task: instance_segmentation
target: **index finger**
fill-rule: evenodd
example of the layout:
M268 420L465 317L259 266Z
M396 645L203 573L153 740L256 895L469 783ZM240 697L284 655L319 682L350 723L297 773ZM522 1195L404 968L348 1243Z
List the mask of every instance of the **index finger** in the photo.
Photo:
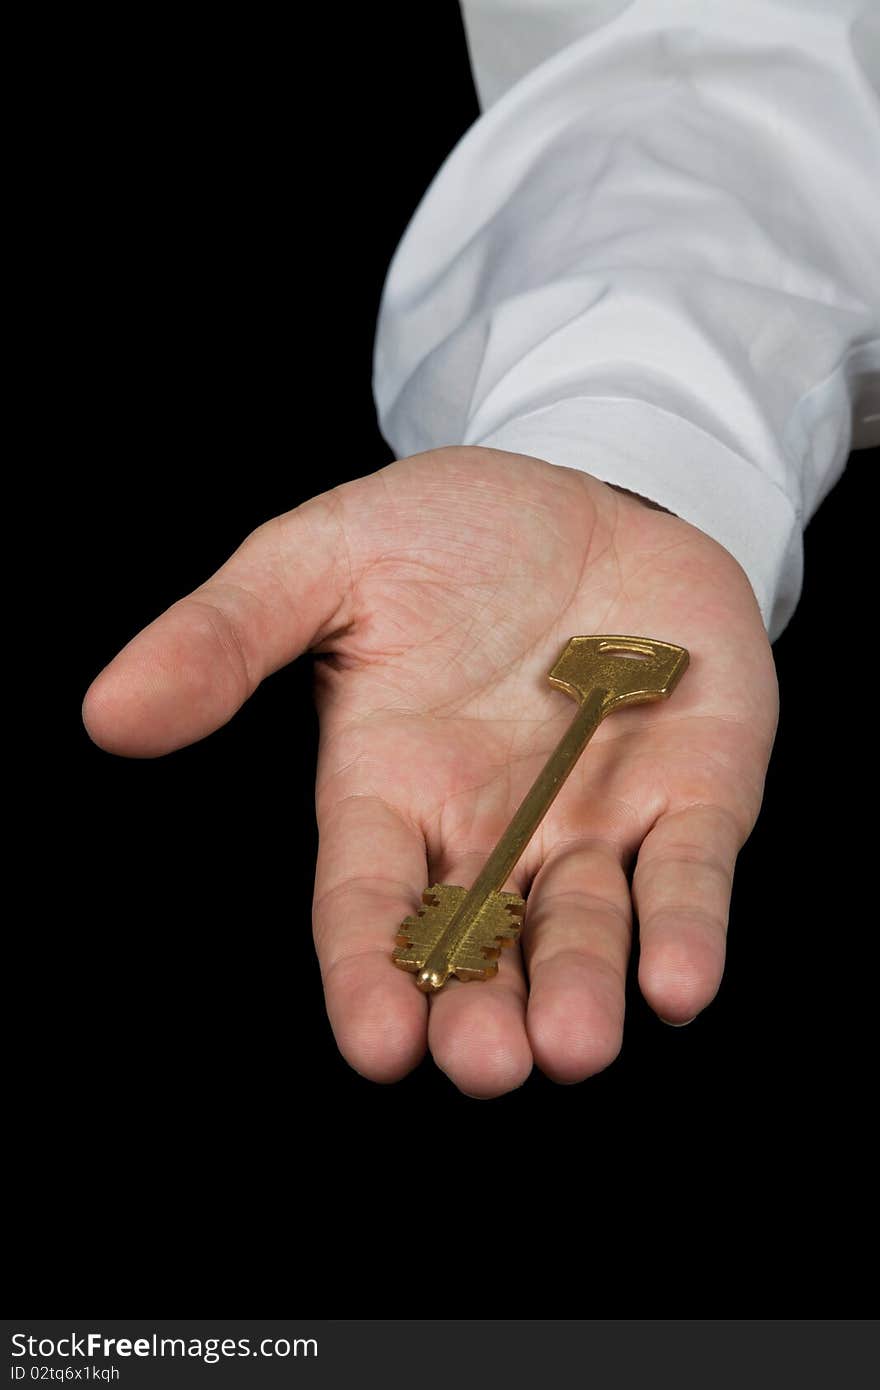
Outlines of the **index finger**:
M327 1013L340 1051L354 1069L375 1082L398 1081L420 1061L426 1049L428 1004L411 977L392 962L396 929L405 917L417 910L428 878L424 837L398 810L376 795L346 795L322 814L313 912L314 936L324 985Z

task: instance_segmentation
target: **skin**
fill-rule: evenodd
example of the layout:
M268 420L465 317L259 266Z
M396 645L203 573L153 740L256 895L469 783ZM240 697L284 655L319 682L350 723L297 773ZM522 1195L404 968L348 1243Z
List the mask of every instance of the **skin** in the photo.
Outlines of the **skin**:
M125 756L156 757L203 737L227 721L267 675L307 650L318 653L315 688L322 728L316 794L320 839L314 902L314 932L331 1026L344 1057L364 1077L391 1083L410 1071L429 1048L437 1064L468 1096L495 1097L521 1085L535 1065L559 1083L579 1082L612 1063L622 1043L625 975L634 915L640 924L640 990L661 1019L681 1026L710 1004L721 981L733 864L758 815L778 711L775 667L748 578L728 552L688 523L583 474L529 457L481 448L450 447L411 457L313 499L257 529L212 578L145 628L96 678L83 703L86 728L99 746ZM692 663L670 701L615 713L603 722L505 886L529 897L521 945L502 952L498 977L486 984L452 982L430 998L390 962L395 926L417 908L428 882L470 884L575 711L574 704L546 683L546 675L570 636L603 632L654 637L687 647Z

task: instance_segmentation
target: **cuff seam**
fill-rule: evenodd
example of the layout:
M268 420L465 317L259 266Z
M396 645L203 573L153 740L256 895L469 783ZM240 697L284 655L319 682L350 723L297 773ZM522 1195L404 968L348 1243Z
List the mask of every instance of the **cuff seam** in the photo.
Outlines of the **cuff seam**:
M480 439L471 439L465 436L464 444L483 445L484 441L505 432L510 428L556 410L572 402L583 402L589 405L611 402L636 405L673 420L709 441L717 449L722 450L746 465L759 480L775 490L788 506L802 530L804 529L802 504L792 499L779 482L767 475L749 456L733 449L716 435L690 420L687 416L637 396L597 395L577 393L570 395L560 396L557 400L513 415L497 424Z

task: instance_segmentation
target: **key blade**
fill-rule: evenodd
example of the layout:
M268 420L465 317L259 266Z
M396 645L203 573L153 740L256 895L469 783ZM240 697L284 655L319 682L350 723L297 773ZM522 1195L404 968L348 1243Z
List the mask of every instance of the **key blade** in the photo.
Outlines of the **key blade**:
M605 712L622 706L645 703L669 697L688 667L689 655L684 648L653 639L618 635L580 636L570 639L548 676L550 683L582 703L590 693L600 690L606 691Z
M400 968L413 972L419 971L436 945L466 896L467 890L460 886L435 884L424 890L422 897L423 905L415 915L408 916L398 928L397 943L392 959Z
M492 893L467 923L467 929L445 958L439 971L444 981L452 973L462 980L487 980L497 973L499 957L503 948L512 944L519 938L525 906L524 900L514 892ZM468 889L454 885L434 884L423 892L423 907L416 914L406 918L398 929L397 945L391 959L399 968L415 973L420 973L467 896ZM439 987L427 980L418 986L427 990Z

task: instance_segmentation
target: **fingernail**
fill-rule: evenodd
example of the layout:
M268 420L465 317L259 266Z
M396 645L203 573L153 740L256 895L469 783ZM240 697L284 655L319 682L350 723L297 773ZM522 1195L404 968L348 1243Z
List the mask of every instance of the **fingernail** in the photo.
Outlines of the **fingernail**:
M697 1016L696 1015L691 1018L680 1023L675 1023L669 1020L665 1019L658 1015L661 1021L667 1026L674 1028L682 1028L687 1026L694 1021Z

